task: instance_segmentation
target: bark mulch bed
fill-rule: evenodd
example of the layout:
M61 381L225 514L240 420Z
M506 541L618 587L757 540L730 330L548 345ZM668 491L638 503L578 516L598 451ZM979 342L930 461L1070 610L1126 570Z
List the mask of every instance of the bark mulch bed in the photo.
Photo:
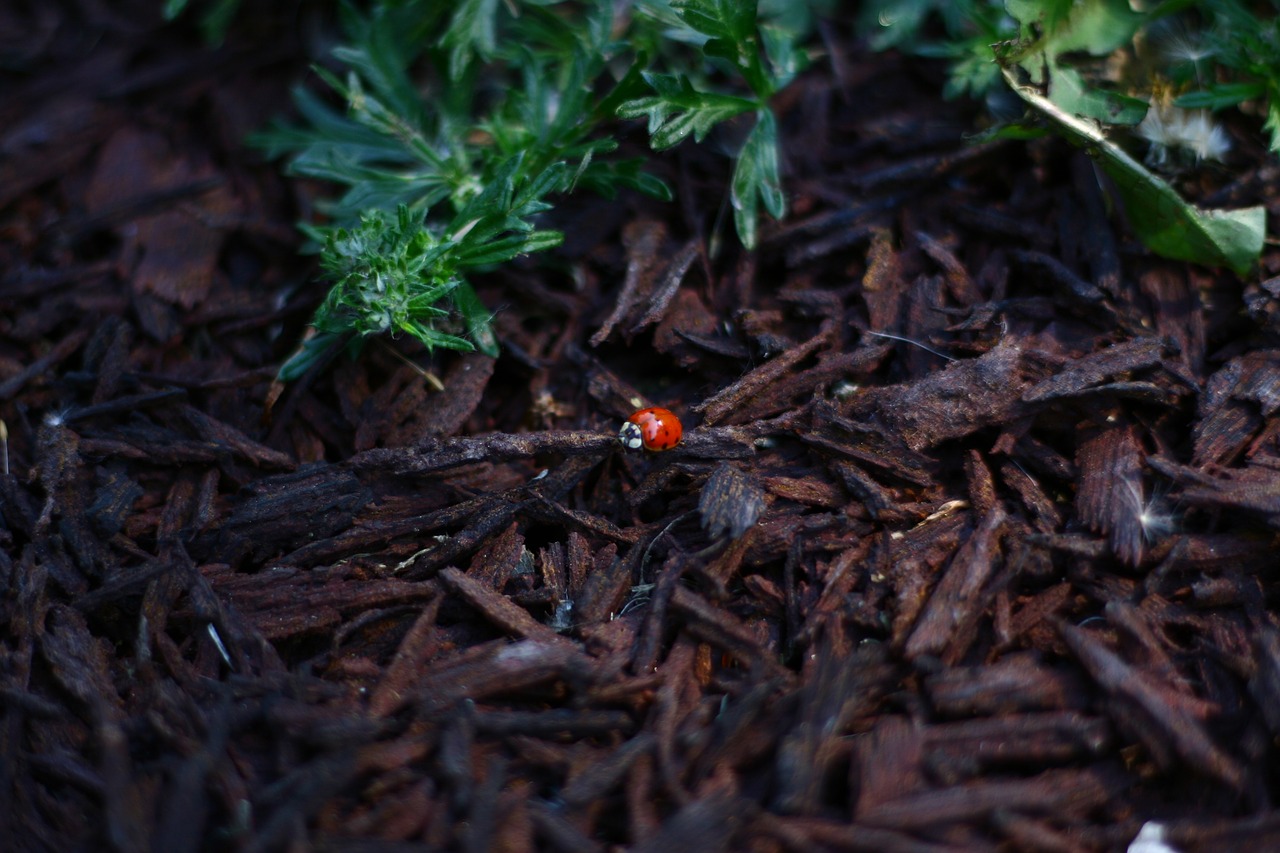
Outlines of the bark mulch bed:
M972 108L938 101L937 69L862 50L840 23L825 33L836 60L804 76L780 103L793 212L748 256L715 235L727 161L689 145L657 163L683 202L570 200L556 216L571 238L558 253L479 278L504 354L423 356L397 341L281 389L271 381L322 294L292 229L319 189L287 183L242 144L245 133L281 111L306 59L291 39L261 37L252 11L220 50L151 20L160 4L64 3L0 9L7 63L0 108L0 414L8 431L0 493L0 849L29 851L506 850L1123 851L1143 827L1176 851L1279 849L1280 633L1275 580L1280 501L1280 251L1268 248L1259 282L1150 257L1111 216L1089 159L1057 141L966 146ZM1206 205L1269 204L1279 176L1254 127L1238 126L1229 166L1206 169L1183 189ZM667 405L685 416L686 440L667 454L624 454L615 429L638 403ZM430 365L443 390L404 358Z

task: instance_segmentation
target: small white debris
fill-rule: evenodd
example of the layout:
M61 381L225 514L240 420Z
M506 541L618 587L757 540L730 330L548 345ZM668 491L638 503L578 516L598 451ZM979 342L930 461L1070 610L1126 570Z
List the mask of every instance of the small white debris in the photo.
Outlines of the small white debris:
M1127 848L1127 853L1182 853L1165 841L1165 827L1159 823L1149 821L1143 825L1140 831Z
M1222 127L1213 122L1206 110L1186 110L1164 103L1153 103L1136 129L1138 134L1152 144L1148 157L1148 164L1156 168L1167 168L1170 164L1170 152L1176 148L1190 152L1197 161L1210 160L1222 161L1230 148L1230 141Z
M206 631L214 643L220 655L228 667L234 669L232 661L226 648L215 626L211 623L206 623Z

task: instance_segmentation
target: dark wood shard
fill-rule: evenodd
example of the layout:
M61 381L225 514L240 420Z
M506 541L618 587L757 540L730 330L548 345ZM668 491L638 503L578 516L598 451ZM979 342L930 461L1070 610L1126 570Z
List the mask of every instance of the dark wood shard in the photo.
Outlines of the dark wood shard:
M1227 510L1236 510L1261 519L1273 527L1280 527L1280 489L1276 488L1278 465L1264 458L1245 468L1224 470L1220 476L1207 476L1185 466L1180 466L1162 459L1157 461L1153 458L1152 465L1167 475L1181 482L1183 486L1179 494L1179 500L1187 505Z
M319 466L261 481L251 488L225 520L217 536L217 546L234 564L247 559L261 561L314 539L331 535L350 526L356 513L373 497L351 473L337 467Z
M721 462L704 484L700 493L698 507L703 527L712 538L727 536L731 540L739 540L757 521L766 508L766 496L752 478L728 462Z
M1080 442L1076 462L1080 472L1079 486L1076 496L1076 506L1081 519L1090 527L1108 537L1111 547L1120 559L1135 566L1142 559L1146 538L1157 533L1157 522L1150 516L1157 511L1148 501L1142 477L1143 457L1136 426L1118 425L1097 431Z
M459 595L482 614L487 620L508 634L545 643L554 643L562 640L553 629L539 622L509 599L454 568L448 567L441 571L439 577L446 587Z
M990 665L948 668L931 675L925 680L927 694L934 708L945 717L962 717L1045 710L1083 709L1088 701L1084 683L1076 673L1059 668L1051 668L1026 654L1006 657L1001 661Z
M615 327L622 323L642 297L652 292L656 276L666 256L664 251L667 235L665 224L658 220L641 219L629 223L623 230L623 242L627 255L626 273L612 312L590 339L591 346L597 347L607 339Z
M963 816L967 818L988 817L1004 811L1029 814L1050 815L1060 820L1065 816L1086 814L1125 788L1124 777L1116 767L1100 766L1089 770L1066 769L1050 770L1026 780L1008 779L967 783L952 788L914 792L877 805L859 816L861 822L885 828L919 830L949 823Z
M839 654L834 650L823 652L809 667L797 698L800 702L800 716L780 741L776 759L779 787L774 798L780 812L791 814L816 814L821 808L823 783L832 766L847 754L848 745L836 733L845 729L857 718L867 713L879 699L876 686L890 665L881 651L871 646L857 651Z
M1087 760L1106 751L1111 746L1112 730L1109 720L1075 712L1052 712L969 720L927 727L921 734L923 759L936 775L954 778L981 772L982 768L1041 766L1066 764L1078 760Z
M1026 390L1022 398L1028 402L1045 402L1056 399L1080 394L1100 384L1107 378L1152 367L1160 362L1167 352L1167 342L1157 338L1138 338L1128 342L1106 346L1098 351L1073 361L1062 371Z
M825 327L821 332L803 343L794 346L744 376L712 397L695 406L694 410L703 414L703 424L710 426L729 418L755 396L772 384L782 379L804 360L831 343L832 331Z
M1014 250L1009 253L1010 257L1018 263L1045 273L1049 279L1065 292L1084 302L1098 302L1104 299L1104 293L1097 285L1083 279L1059 260L1051 255L1035 250Z
M999 543L1006 520L1003 511L996 510L983 518L958 551L931 594L903 649L909 660L924 655L942 656L947 663L957 663L974 642L978 621L984 613L1002 580L997 573L1001 566Z
M978 358L953 362L941 370L909 384L872 389L855 399L847 411L848 416L878 422L884 432L900 436L911 450L919 451L947 440L969 435L981 429L1001 425L1020 417L1026 410L1021 397L1029 386L1028 367L1021 349L1014 345L1000 344Z
M1158 681L1151 675L1126 663L1115 653L1083 629L1059 623L1059 633L1085 670L1109 699L1110 716L1118 729L1139 740L1163 767L1179 759L1206 776L1234 788L1240 787L1244 777L1238 762L1214 743L1201 719L1216 709L1188 694L1177 692L1172 685Z

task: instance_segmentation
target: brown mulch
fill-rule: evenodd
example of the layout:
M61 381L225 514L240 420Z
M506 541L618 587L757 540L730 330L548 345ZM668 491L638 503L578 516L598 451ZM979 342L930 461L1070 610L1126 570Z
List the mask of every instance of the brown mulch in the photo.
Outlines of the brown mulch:
M824 33L835 58L804 76L780 101L792 213L751 256L736 249L721 218L728 167L714 149L686 146L656 163L681 201L570 199L556 214L567 246L475 281L495 315L503 356L426 355L396 340L281 390L272 380L323 293L292 229L322 189L289 182L243 143L246 133L283 111L308 59L298 34L332 31L291 6L285 23L248 10L221 49L153 20L160 3L67 3L0 8L0 407L7 434L0 488L0 849L28 851L785 850L1124 850L1145 824L1175 851L1280 849L1280 629L1275 592L1280 501L1280 249L1249 279L1150 257L1112 216L1089 159L1058 142L964 144L979 117L971 105L940 102L938 69L861 48L841 21ZM1207 205L1267 204L1276 220L1277 165L1242 119L1228 164L1181 177L1181 188ZM613 435L638 404L666 405L685 416L684 444L664 454L624 454Z

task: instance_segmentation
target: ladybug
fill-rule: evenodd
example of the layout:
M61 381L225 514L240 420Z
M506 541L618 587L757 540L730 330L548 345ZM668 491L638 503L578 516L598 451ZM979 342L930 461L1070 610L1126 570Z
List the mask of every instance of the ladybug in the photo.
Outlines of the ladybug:
M663 451L672 449L680 443L683 431L682 426L677 416L669 410L661 407L650 407L636 411L623 423L618 435L620 443L628 450L638 450L642 448L651 451Z

